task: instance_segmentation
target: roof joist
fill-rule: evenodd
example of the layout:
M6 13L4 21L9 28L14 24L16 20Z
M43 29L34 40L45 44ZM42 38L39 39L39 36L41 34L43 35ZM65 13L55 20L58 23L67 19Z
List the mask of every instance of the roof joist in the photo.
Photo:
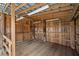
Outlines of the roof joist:
M24 6L28 4L26 3L24 3L20 5L15 8L15 11Z
M35 14L29 17L35 18L33 19L37 20L43 20L55 18L62 18L64 16L68 16L69 17L73 14L72 13L71 11L67 11L63 10L65 11L53 13L45 14L41 16L39 16ZM69 15L70 15L70 16L69 16Z
M61 3L63 4L59 3L58 4L50 5L49 6L50 11L51 10L55 10L63 8L67 7L66 8L70 6L71 6L71 4L67 4ZM38 13L43 12L47 12L44 10L42 11L41 11Z
M8 8L9 4L8 2L5 6L5 10Z
M34 10L36 8L40 8L38 7L45 5L43 3L39 3L37 4L36 4L32 6L25 10L23 10L19 12L15 13L18 14L19 14L27 12L31 10Z
M54 8L55 9L61 7L70 6L70 4L68 3L63 4L65 3L57 3L59 4L51 5L50 8Z
M73 6L69 6L65 7L59 8L52 10L50 10L46 12L47 11L38 12L40 13L37 13L41 15L42 13L42 15L45 14L53 13L61 11L72 10L73 10Z

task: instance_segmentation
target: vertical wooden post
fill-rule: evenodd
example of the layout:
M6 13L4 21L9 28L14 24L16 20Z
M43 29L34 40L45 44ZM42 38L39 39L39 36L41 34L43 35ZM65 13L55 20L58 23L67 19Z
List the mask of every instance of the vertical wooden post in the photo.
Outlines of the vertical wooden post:
M71 21L70 33L70 44L71 48L75 49L75 41L74 38L75 40L74 34L75 36L74 27L74 21Z
M35 24L33 24L33 36L35 40Z
M11 34L12 46L12 56L15 56L15 6L13 2L11 5Z
M74 34L75 46L75 50L76 48L76 19L74 19Z
M1 13L1 21L0 22L2 23L1 27L2 25L2 34L1 35L5 34L4 33L4 15L5 14ZM4 51L3 46L2 44L2 53L4 56ZM1 38L2 40L1 39L2 43L3 45L3 40L4 38L3 37Z
M32 39L35 39L35 25L33 20L31 20L31 21L32 33L33 36Z
M62 44L62 40L61 33L62 35L61 31L62 27L61 26L61 21L59 21L59 39L60 39L59 43Z
M47 41L46 36L46 20L43 20L42 24L43 22L43 29L44 37L44 41Z

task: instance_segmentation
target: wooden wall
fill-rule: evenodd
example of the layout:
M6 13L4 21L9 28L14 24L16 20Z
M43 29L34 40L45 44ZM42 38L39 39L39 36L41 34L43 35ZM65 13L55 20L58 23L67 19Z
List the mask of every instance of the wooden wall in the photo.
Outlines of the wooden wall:
M30 19L25 18L25 19L18 21L16 21L16 41L19 41L30 40L31 38L30 25ZM11 38L11 17L9 15L5 15L5 25L4 23L5 27L5 31L4 29L5 35L9 38Z
M71 21L70 26L70 45L74 50L75 48L75 32L74 28L75 26L74 25L74 21Z
M77 18L76 21L76 49L79 54L79 18Z
M5 15L4 18L4 33L10 40L11 38L11 17L9 15Z
M75 42L74 38L75 40L74 35L74 21L70 22L71 21L59 21L61 20L53 21L47 21L49 20L43 21L37 21L33 22L33 24L31 27L31 23L30 18L25 17L27 18L24 19L16 22L16 41L24 41L33 39L47 41L60 44L67 46L69 46L73 48L74 50L75 46ZM10 21L10 16L7 16L6 14L5 19L5 35L7 35L10 39L10 26L11 28ZM34 27L34 33L32 30L31 32L33 25ZM78 32L76 37L78 38ZM78 24L78 19L76 23ZM76 31L78 31L77 29ZM78 29L78 26L77 27Z
M59 34L60 30L59 32L60 22L58 21L46 21L46 33L47 41L49 41L55 43L59 43L60 41L60 32Z
M44 29L44 25L43 21L36 21L38 22L34 22L35 30L35 39L37 40L41 40L46 41L45 35L43 34L45 34Z
M44 28L44 21L42 24L42 21L40 21L34 22L35 28L35 39L40 40L51 42L56 43L63 45L72 47L73 49L74 47L74 43L75 45L74 40L74 22L66 21L59 21L61 20L51 21L53 20L52 18L50 22L50 20L46 20L46 35L43 34L45 34L44 30L45 26Z
M16 40L19 41L30 40L31 38L31 34L30 23L30 19L25 18L24 20L17 21L16 24Z
M2 24L3 26L2 22L3 23L0 15L0 49L2 46Z

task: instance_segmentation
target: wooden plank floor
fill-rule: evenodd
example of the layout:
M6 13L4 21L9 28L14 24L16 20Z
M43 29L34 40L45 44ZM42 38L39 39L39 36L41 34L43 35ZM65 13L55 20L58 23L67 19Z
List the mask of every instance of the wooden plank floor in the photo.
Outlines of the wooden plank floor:
M0 48L0 56L2 56L2 48Z
M21 42L16 44L16 55L19 56L73 56L77 55L74 50L69 47L68 47L54 43L50 44L52 43L46 42L32 41L24 41L26 42Z

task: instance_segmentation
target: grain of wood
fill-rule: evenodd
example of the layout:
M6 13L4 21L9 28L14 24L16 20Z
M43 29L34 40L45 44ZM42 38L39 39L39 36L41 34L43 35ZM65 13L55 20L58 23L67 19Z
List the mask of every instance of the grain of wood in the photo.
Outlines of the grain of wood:
M26 42L22 42L18 43L17 41L16 50L16 55L21 56L74 56L74 53L72 53L76 51L73 50L69 47L68 47L54 43L47 42L35 41L24 41ZM77 55L77 54L76 53L76 55Z

